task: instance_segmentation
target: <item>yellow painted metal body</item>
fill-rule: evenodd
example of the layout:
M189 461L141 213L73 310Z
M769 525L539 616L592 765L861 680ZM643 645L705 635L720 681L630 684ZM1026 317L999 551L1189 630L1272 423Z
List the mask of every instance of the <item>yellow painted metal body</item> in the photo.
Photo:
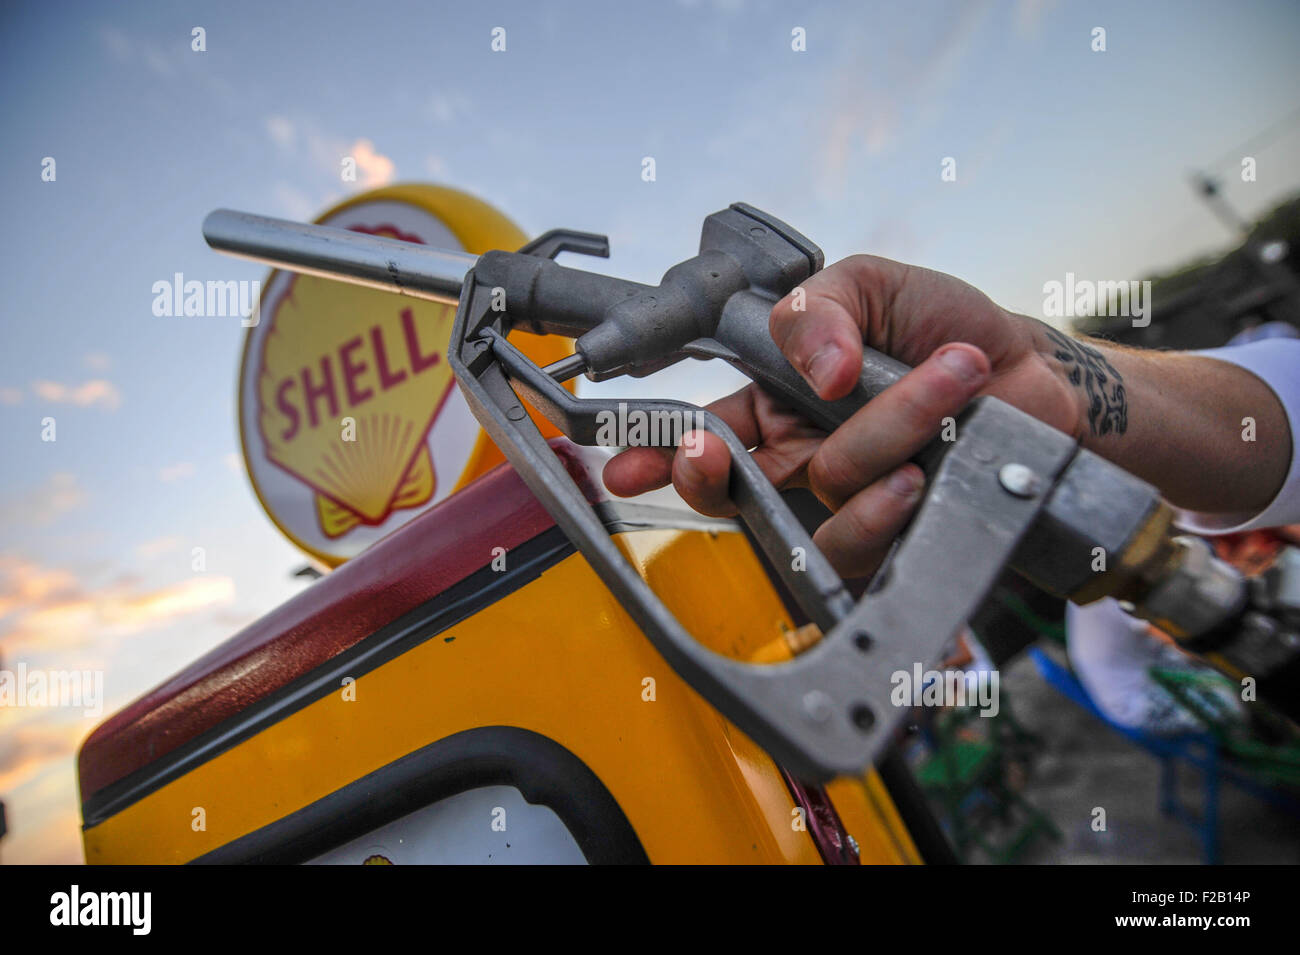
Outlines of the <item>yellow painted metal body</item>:
M810 836L796 822L793 799L771 759L676 676L578 554L565 557L526 585L357 679L352 702L339 691L309 704L84 832L85 852L90 863L182 863L261 828L434 741L479 726L512 726L535 731L565 746L594 772L613 795L654 863L820 863L819 853ZM624 551L692 634L717 651L742 659L779 659L791 622L743 535L732 531L636 530L616 535ZM878 777L834 782L828 790L865 863L912 863L919 857ZM204 807L205 829L194 830L194 808Z

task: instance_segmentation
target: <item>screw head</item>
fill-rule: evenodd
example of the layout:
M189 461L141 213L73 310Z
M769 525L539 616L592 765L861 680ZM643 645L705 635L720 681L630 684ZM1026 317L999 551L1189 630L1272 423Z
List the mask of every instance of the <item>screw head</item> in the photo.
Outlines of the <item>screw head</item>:
M1028 499L1034 497L1039 491L1041 482L1037 474L1025 465L1015 462L1004 465L1000 470L998 476L999 481L1005 490L1015 496Z
M830 718L833 711L833 705L829 696L821 690L812 690L805 694L802 701L804 714L810 720L817 723L826 723Z

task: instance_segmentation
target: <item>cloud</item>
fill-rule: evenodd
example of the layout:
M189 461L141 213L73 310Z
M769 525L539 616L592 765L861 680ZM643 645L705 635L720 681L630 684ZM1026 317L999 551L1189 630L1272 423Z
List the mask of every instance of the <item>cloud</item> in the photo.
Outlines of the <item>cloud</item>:
M171 76L174 70L166 54L157 48L147 47L142 50L142 59L146 66L154 72L161 76Z
M135 553L143 559L151 559L176 550L181 545L181 540L173 536L168 536L150 539L139 544L135 547Z
M255 611L232 609L219 609L210 616L211 622L223 630L232 633L240 631L261 618L262 614Z
M107 371L111 364L111 359L109 355L99 352L85 354L83 361L87 367L97 371Z
M375 151L373 144L369 139L359 139L350 147L350 155L355 159L360 176L359 185L364 188L376 188L387 184L392 180L395 170L395 165L391 159Z
M78 864L82 861L75 753L91 727L85 719L51 719L51 710L16 710L0 709L0 791L6 803L9 830L2 844L5 862L27 864Z
M296 140L296 127L290 119L279 115L270 115L264 121L267 131L273 141L282 148L291 148Z
M111 382L104 379L93 379L78 385L68 385L46 380L40 380L32 383L32 390L39 398L56 403L66 403L81 407L102 405L111 410L117 409L122 401L121 394Z
M108 51L118 60L122 62L128 62L131 58L132 46L129 38L124 32L114 27L104 27L101 31L101 40Z
M164 482L171 482L193 476L196 470L194 465L190 462L179 462L163 467L158 473L159 479Z
M78 482L76 476L68 472L56 472L43 484L33 488L0 506L0 516L6 524L23 524L39 526L50 524L65 514L82 506L87 501L87 494Z
M159 76L169 76L173 75L180 56L190 52L188 38L183 47L173 50L130 35L115 27L108 26L101 29L100 34L101 41L112 57L122 63L135 64L142 64Z
M895 146L910 131L934 121L952 100L948 93L955 80L958 68L973 49L993 7L986 1L965 5L939 29L927 28L916 40L885 51L866 70L856 57L835 72L821 98L827 103L821 161L822 187L833 196L840 195L857 149L872 158ZM871 46L865 35L859 43L848 37L846 45L850 50ZM857 30L864 31L869 28L863 23Z
M127 651L114 646L114 638L155 629L170 637L169 626L203 626L209 619L231 611L236 587L229 578L205 575L186 577L161 586L149 586L134 577L118 577L104 586L90 586L68 567L49 566L16 554L0 554L0 667L13 670L20 661L32 668L99 672L105 675L103 702L106 714L116 705L106 677L121 675ZM78 707L5 707L0 707L0 792L9 810L9 832L3 843L4 861L75 863L81 859L75 753L98 717L89 717ZM121 692L129 688L130 680L117 680ZM145 544L162 548L162 540Z
M1047 12L1055 6L1055 0L1017 0L1015 12L1015 22L1017 35L1024 37L1036 35L1041 22Z
M27 807L14 800L14 827L6 837L4 851L6 860L29 865L76 865L84 863L80 826L81 820L77 804L77 792L73 782L75 775L74 764L70 758L65 769L52 762L45 767L45 776L52 781L45 789L47 793L30 796L30 815L41 821L29 826L25 818Z
M250 95L246 92L241 93L221 72L211 69L207 54L193 51L191 28L187 26L179 34L170 26L165 26L162 41L158 42L139 31L128 33L116 27L106 26L99 31L101 44L112 59L131 68L142 67L155 77L165 78L164 83L174 83L181 79L194 83L208 94L209 101L193 108L200 111L209 111L214 103L229 114L241 113L246 110Z
M27 604L39 604L48 600L57 600L75 593L77 582L75 576L66 570L58 568L47 568L11 555L0 555L0 620Z
M431 118L437 123L450 123L468 114L470 110L470 103L468 98L465 94L458 91L437 91L430 97L428 111Z
M20 389L11 387L0 387L0 403L7 405L16 405L21 403L23 394Z
M232 451L225 454L222 458L223 464L231 471L237 473L241 473L244 469L243 457L237 452Z
M283 160L292 167L291 180L277 182L272 188L277 207L292 218L302 220L313 218L321 207L337 200L339 188L373 189L388 184L395 178L396 165L393 159L377 150L372 140L365 138L346 139L328 132L308 116L277 114L264 116L262 123L268 137L283 153ZM432 115L453 116L462 108L461 100L453 96L437 102L429 109ZM355 162L356 180L355 185L341 176ZM327 182L334 188L322 188Z
M0 641L10 650L19 645L29 652L85 647L109 637L128 635L160 627L198 612L232 603L236 587L229 577L199 574L161 587L148 587L135 578L120 578L100 587L88 587L66 569L46 567L14 555L0 556Z
M5 730L0 739L0 793L10 793L35 777L50 760L72 755L86 732L85 726L77 722L50 723L46 721L38 722L31 718L23 720L12 718L1 722ZM8 662L0 661L5 666L9 666Z
M97 613L114 631L130 633L157 626L204 609L229 603L233 600L235 592L234 583L230 578L218 576L196 576L162 588L143 592L110 594L97 602Z

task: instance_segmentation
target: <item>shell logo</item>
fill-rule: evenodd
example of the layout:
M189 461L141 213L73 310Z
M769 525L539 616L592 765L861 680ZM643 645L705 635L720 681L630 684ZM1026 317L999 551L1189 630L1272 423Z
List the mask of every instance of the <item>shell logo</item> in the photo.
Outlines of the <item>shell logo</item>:
M368 289L295 277L270 316L275 328L264 339L258 378L261 434L270 459L313 488L321 531L335 539L359 524L379 525L397 508L419 507L430 500L438 483L426 441L432 425L454 385L449 365L432 344L448 341L455 310L442 304L400 299L380 305ZM419 240L388 226L366 231L414 242ZM314 355L324 343L340 342L326 354ZM366 316L363 328L356 324L359 315Z
M504 459L478 426L458 390L445 355L455 313L454 307L309 276L273 271L264 285L260 324L248 330L240 376L240 427L245 463L258 499L277 526L301 549L334 567ZM411 185L385 188L361 195L323 214L318 223L478 254L493 248L515 249L527 240L521 231L489 206L468 195L442 187ZM572 352L570 341L520 334L511 339L542 365ZM555 433L547 421L537 419L545 434Z

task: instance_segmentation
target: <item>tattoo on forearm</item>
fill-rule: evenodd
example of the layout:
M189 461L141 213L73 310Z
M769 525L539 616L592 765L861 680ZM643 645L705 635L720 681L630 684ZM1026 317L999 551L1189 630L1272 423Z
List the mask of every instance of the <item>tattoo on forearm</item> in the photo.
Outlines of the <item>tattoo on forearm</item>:
M1066 369L1070 382L1083 390L1088 400L1088 417L1092 434L1103 436L1108 434L1123 435L1127 428L1127 396L1121 375L1098 350L1066 336L1055 329L1047 328L1047 333L1057 348L1053 355Z

